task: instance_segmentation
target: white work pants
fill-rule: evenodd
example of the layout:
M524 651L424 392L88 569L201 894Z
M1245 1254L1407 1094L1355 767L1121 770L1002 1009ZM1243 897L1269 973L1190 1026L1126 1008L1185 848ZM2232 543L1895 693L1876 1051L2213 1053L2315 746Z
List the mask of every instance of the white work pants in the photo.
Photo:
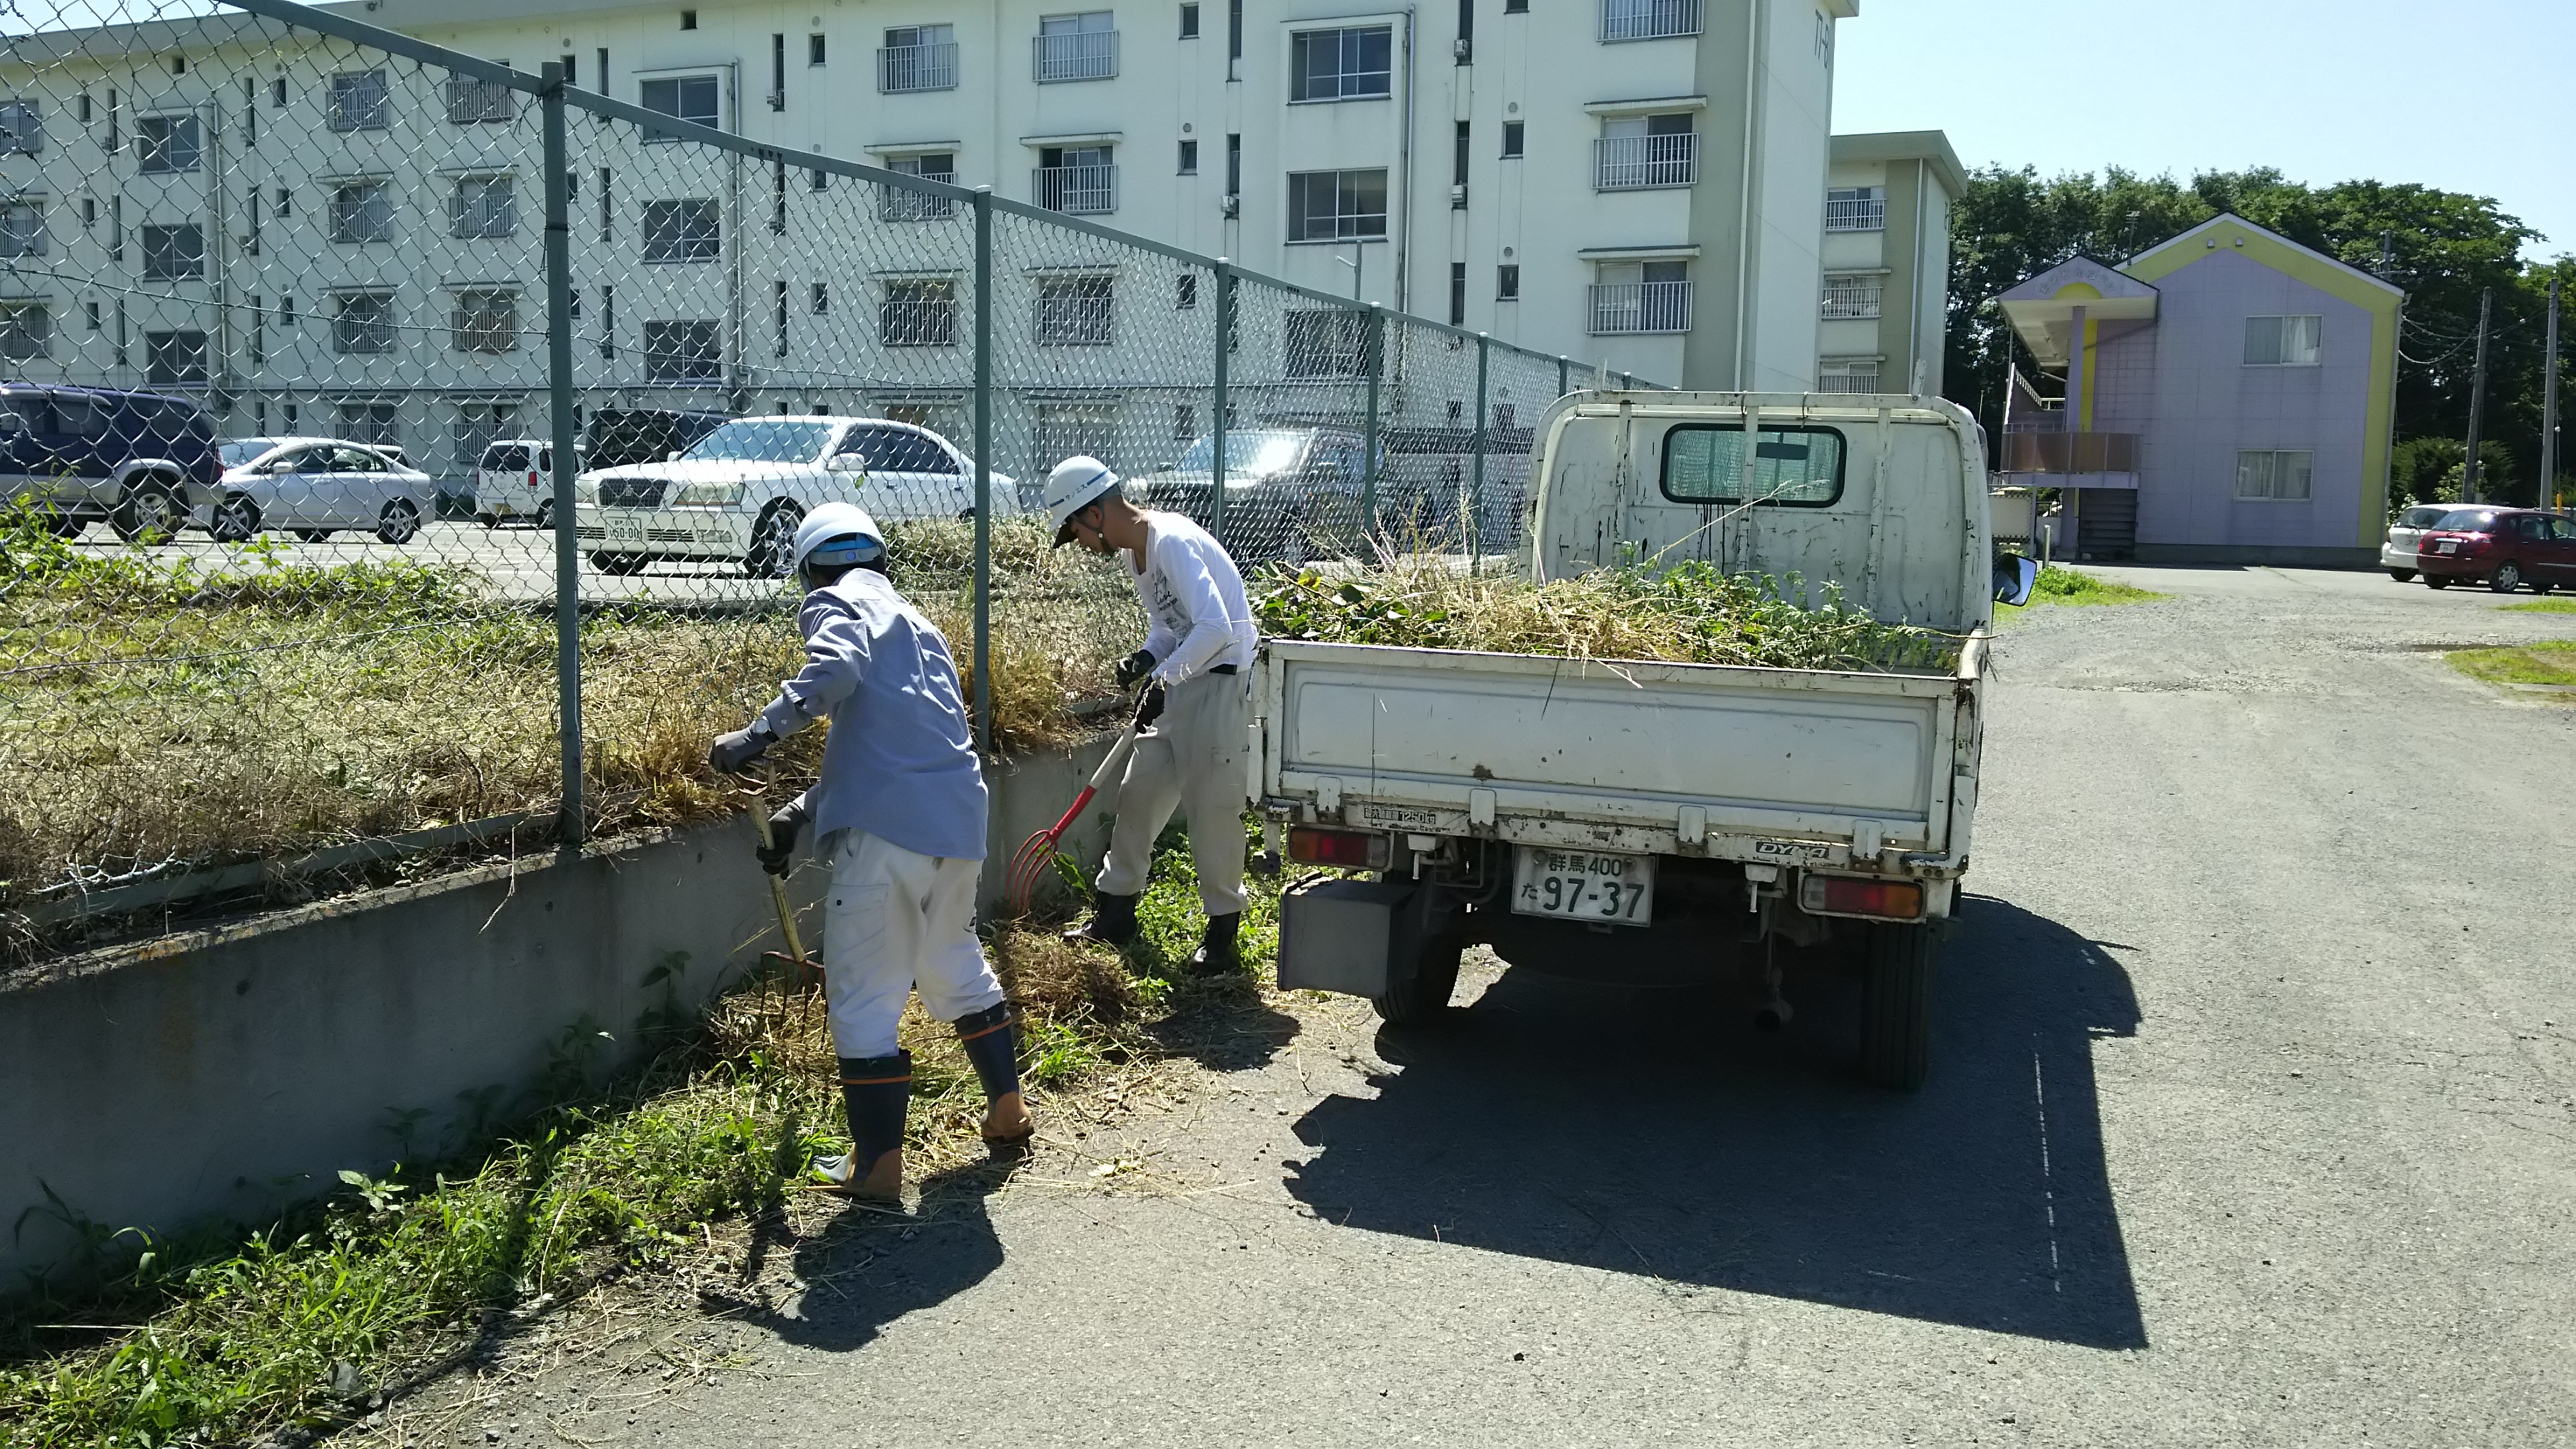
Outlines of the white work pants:
M1101 893L1124 896L1140 895L1147 880L1154 842L1177 808L1185 814L1203 908L1211 916L1240 913L1248 900L1242 886L1246 839L1240 819L1247 801L1251 677L1247 673L1202 674L1168 690L1165 709L1149 733L1139 737L1121 783L1109 850L1095 886Z
M974 935L973 918L980 861L924 856L852 827L838 832L830 850L831 884L826 901L823 949L828 1013L838 1056L850 1058L888 1057L898 1050L897 1027L910 992L917 987L932 1018L947 1022L1001 1003L1005 996Z

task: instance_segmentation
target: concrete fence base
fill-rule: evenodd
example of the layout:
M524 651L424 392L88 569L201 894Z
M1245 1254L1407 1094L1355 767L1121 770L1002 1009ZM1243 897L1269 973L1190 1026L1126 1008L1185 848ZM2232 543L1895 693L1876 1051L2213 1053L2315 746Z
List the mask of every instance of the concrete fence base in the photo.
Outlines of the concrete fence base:
M48 1209L47 1188L78 1216L109 1228L144 1227L165 1234L214 1217L254 1222L337 1185L340 1168L382 1173L402 1154L405 1131L417 1157L479 1112L516 1101L578 1037L603 1047L602 1067L632 1056L639 1019L674 1002L693 1009L780 943L747 817L449 875L97 953L0 979L0 1225L0 1290L60 1262L79 1238ZM1107 748L1105 739L1073 752L1020 759L994 769L984 899L999 899L1003 863L1024 836L1055 821ZM809 863L790 878L804 940L816 949L823 871ZM1097 810L1066 837L1066 850L1095 864L1106 842ZM688 960L675 982L646 979L677 952Z

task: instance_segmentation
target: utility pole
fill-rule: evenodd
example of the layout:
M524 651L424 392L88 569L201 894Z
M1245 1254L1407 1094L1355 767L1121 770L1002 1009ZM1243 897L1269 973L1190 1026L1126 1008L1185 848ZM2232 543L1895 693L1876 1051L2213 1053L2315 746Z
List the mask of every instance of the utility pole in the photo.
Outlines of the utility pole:
M2479 454L2483 399L2487 365L2487 349L2492 297L2492 288L2482 289L2480 311L2475 344L2475 357L2466 446L2462 503L2472 505L2479 503L2480 458Z
M2542 429L2541 434L2539 507L2554 507L2558 461L2557 414L2559 359L2559 281L2553 277L2547 288Z

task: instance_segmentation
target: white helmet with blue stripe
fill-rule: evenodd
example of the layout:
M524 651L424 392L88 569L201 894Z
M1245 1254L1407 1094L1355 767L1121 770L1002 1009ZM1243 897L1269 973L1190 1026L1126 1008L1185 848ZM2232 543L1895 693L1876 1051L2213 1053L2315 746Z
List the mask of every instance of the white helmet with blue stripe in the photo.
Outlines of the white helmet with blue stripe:
M1075 455L1056 464L1044 488L1043 499L1056 532L1055 544L1059 546L1073 539L1067 520L1119 486L1118 476L1098 459L1085 455Z
M796 569L810 583L814 573L879 562L886 556L886 545L880 527L864 509L848 502L832 501L821 504L805 517L794 535L793 550Z

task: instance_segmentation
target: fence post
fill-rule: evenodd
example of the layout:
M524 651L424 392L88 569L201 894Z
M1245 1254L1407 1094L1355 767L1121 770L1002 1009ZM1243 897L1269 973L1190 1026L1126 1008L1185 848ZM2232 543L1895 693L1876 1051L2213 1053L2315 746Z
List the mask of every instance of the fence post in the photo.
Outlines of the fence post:
M1368 315L1366 405L1364 425L1363 494L1363 537L1372 540L1376 537L1381 433L1379 414L1385 331L1385 314L1382 306L1371 303Z
M990 629L991 453L992 304L991 187L979 187L975 195L975 454L976 462L973 644L975 735L980 749L993 754Z
M1466 534L1468 546L1471 576L1481 573L1481 548L1480 531L1488 432L1488 404L1487 400L1490 344L1489 334L1480 332L1477 337L1477 373L1476 377L1473 476L1470 512Z
M561 803L558 825L562 845L577 848L586 837L579 646L579 562L574 481L577 473L576 434L573 419L573 348L569 265L568 170L563 73L559 62L542 65L542 139L546 189L544 254L548 299L548 364L553 447L553 517L557 576L555 602L561 759Z
M1227 407L1229 354L1233 337L1233 273L1229 258L1218 258L1214 271L1216 290L1216 346L1214 370L1214 401L1209 530L1223 548L1228 430Z

